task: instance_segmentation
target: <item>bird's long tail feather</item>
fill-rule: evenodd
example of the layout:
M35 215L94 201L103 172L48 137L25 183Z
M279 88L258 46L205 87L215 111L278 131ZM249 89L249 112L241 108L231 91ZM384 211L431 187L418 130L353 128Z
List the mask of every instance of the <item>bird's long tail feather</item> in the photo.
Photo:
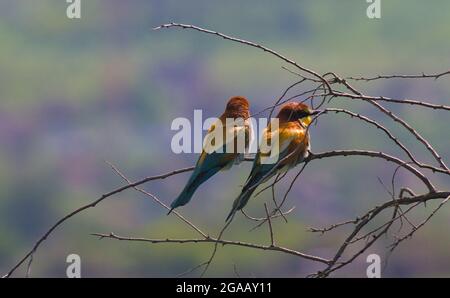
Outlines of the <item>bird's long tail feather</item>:
M264 177L258 174L256 175L251 177L247 182L243 188L238 198L237 197L233 203L233 206L226 219L226 223L227 222L232 218L235 213L245 207L253 193L256 189L258 187L254 187L259 183L261 183L260 179Z
M219 171L220 168L213 168L209 170L204 172L194 172L190 178L187 184L183 190L177 198L172 202L170 206L171 208L168 214L174 209L178 207L182 206L188 203L197 189L201 184L207 180L212 176Z

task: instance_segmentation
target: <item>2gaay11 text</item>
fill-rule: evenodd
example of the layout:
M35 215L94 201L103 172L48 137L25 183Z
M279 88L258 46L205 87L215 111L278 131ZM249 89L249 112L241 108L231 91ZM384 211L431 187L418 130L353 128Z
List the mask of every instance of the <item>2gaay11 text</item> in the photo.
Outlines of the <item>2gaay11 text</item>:
M212 292L229 293L271 293L271 283L253 282L221 282L218 286L205 283L199 284L192 284L188 282L184 282L177 285L176 290L177 293L193 293L207 295Z

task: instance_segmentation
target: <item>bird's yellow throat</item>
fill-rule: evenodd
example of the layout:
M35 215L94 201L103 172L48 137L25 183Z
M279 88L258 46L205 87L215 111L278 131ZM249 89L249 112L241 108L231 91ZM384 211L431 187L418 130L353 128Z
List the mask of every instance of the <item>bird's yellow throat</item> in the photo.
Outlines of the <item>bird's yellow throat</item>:
M305 117L300 119L299 120L304 127L305 127L309 126L312 121L312 117L310 116Z

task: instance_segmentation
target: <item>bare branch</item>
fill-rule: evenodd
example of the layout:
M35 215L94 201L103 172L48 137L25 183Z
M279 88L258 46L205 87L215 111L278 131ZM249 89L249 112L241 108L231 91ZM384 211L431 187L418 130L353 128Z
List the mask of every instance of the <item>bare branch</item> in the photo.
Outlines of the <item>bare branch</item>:
M311 153L307 160L309 161L319 159L330 157L342 156L346 157L347 156L365 156L379 158L389 161L402 166L403 167L413 174L423 182L430 192L434 192L435 188L428 178L419 171L402 160L395 157L382 152L378 152L365 150L334 150L328 152L313 154Z
M323 228L318 228L310 227L307 229L311 232L315 232L315 233L319 232L323 234L327 232L335 229L339 227L351 224L355 224L359 222L360 220L361 219L357 217L356 219L346 221L334 224L333 224L330 226Z
M206 29L193 25L176 23L172 22L173 23L164 24L152 29L156 30L168 28L175 28L190 29L204 33L214 35L225 39L252 47L256 48L265 52L269 53L300 70L305 72L313 76L323 82L328 88L329 91L331 88L326 80L316 72L298 64L298 63L293 60L286 57L271 49L256 43L226 35L222 33Z
M151 176L138 181L118 188L101 196L101 197L89 204L83 206L73 211L60 219L36 242L31 250L17 263L3 277L10 277L18 267L22 265L29 257L31 260L34 253L53 231L63 223L75 215L78 214L87 209L95 207L101 202L106 199L114 195L122 192L126 190L143 184L150 181L164 179L171 176L181 173L187 172L193 170L193 167L179 169L165 174L155 176Z
M427 222L429 222L432 217L449 201L450 197L449 195L448 197L443 200L428 216L426 219L417 226L413 226L413 229L406 235L398 239L390 246L390 250L393 251L400 243L409 238L418 230L424 226Z
M241 211L247 219L258 222L267 220L267 218L265 217L255 217L251 216L242 209ZM293 207L286 211L287 212L282 212L283 215L286 216L290 214L294 209L295 211L295 206L293 206ZM277 217L282 217L282 216L279 212L278 214L273 215L272 214L271 219L279 218Z
M142 238L126 237L118 236L113 233L108 234L96 233L92 234L92 235L100 237L101 239L108 238L125 241L140 242L146 242L154 244L167 243L178 243L182 244L189 243L209 243L227 245L245 247L257 249L259 250L276 251L300 257L305 259L322 263L327 264L331 261L311 255L306 254L298 251L280 246L276 246L260 245L252 243L243 242L212 238L202 239L201 238L195 239L154 239Z
M370 124L371 124L381 130L392 140L406 153L413 163L422 168L426 168L431 170L435 172L439 172L447 174L450 174L448 171L429 165L421 163L416 160L411 152L384 126L377 122L367 117L357 113L354 113L348 110L344 109L330 108L325 109L325 113L329 111L331 112L340 113L346 114L352 117L357 118Z
M450 70L444 72L433 74L429 74L421 73L423 74L405 75L401 74L387 75L379 75L372 77L347 77L346 80L364 81L368 82L376 80L385 79L424 79L429 78L437 80L439 78L450 74Z

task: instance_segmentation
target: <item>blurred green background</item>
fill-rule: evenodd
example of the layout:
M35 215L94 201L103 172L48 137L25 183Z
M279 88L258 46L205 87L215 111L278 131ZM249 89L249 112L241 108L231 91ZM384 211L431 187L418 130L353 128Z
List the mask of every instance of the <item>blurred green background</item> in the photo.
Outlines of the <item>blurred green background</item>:
M171 21L194 24L264 44L321 73L334 71L344 76L446 71L450 64L450 1L382 1L382 19L373 21L366 17L367 1L284 1L254 0L240 1L96 0L82 1L82 19L73 21L66 18L66 1L42 0L0 0L0 272L5 273L59 217L124 183L104 161L113 162L132 180L192 165L198 156L194 154L173 154L170 149L172 120L177 117L193 118L193 109L203 109L204 118L220 115L229 96L242 94L251 100L253 113L269 106L296 77L281 69L284 64L262 52L191 31L151 31L152 27ZM160 238L195 236L182 222L139 193L127 191L68 221L35 254L32 276L65 277L66 256L72 252L81 255L83 277L129 276L161 277L174 276L206 260L212 250L212 245L151 245L96 239L88 234L95 232L114 232L120 235ZM309 226L319 227L355 217L390 197L376 179L380 176L388 185L395 167L382 161L363 158L341 158L316 161L309 166L288 197L287 207L297 206L286 225L281 219L273 223L278 244L329 258L348 232L347 228L322 236L306 231ZM427 226L398 248L383 271L383 276L450 276L449 208L444 208ZM241 276L265 277L304 276L323 267L289 255L234 247L220 248L208 276L234 276L234 266ZM180 210L210 234L216 234L250 169L250 164L244 164L214 177L199 189L191 203ZM355 148L381 150L404 157L378 130L340 116L331 115L323 118L312 130L313 151ZM449 105L450 91L449 77L436 80L399 80L355 84L369 94L405 98L420 98ZM434 144L446 161L450 163L450 120L447 113L408 106L388 106L407 120ZM371 106L336 99L331 106L348 108L368 115L385 124L424 161L433 162L423 146ZM182 174L144 186L168 204L179 193L189 174ZM231 239L268 243L267 226L250 233L251 224L239 216L224 237ZM333 276L366 276L365 255ZM249 203L248 211L255 216L263 216L263 202L271 202L268 193ZM386 249L392 238L383 239L366 253L379 253L384 260ZM398 182L420 191L415 178L401 172ZM436 204L429 204L410 218L418 222ZM434 175L436 185L449 190L450 180ZM288 187L286 182L277 187L280 192ZM24 275L23 267L16 275Z

